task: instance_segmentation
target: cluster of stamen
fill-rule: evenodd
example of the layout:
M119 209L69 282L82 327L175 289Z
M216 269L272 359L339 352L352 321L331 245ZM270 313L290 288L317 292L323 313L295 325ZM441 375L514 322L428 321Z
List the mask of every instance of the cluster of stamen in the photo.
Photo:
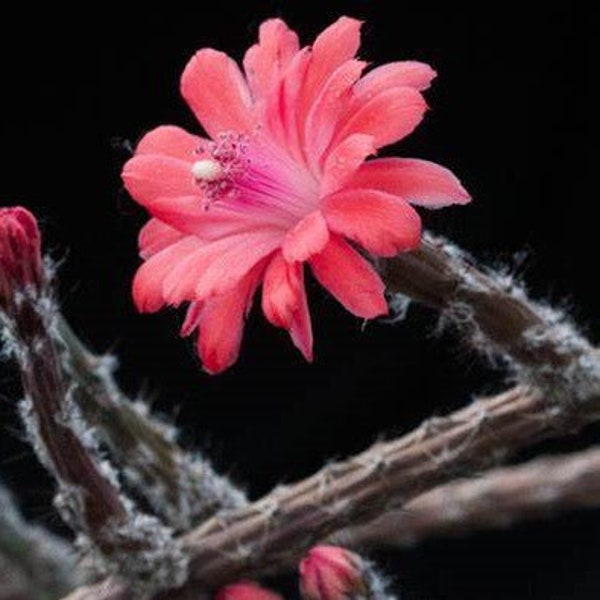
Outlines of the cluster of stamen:
M192 164L191 172L198 186L203 190L203 207L206 211L215 202L234 198L237 193L235 184L237 178L243 171L249 161L246 155L248 147L248 142L246 136L236 133L222 133L213 141L204 143L195 151L202 158Z

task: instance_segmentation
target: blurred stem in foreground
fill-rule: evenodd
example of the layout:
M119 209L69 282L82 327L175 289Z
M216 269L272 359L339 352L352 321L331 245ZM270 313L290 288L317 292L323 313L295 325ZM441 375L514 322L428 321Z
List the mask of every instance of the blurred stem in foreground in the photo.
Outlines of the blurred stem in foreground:
M4 581L5 589L4 595L0 594L0 598L7 598L10 593L28 600L54 600L62 597L79 583L76 573L76 559L74 551L68 544L39 527L31 526L24 521L7 490L0 484L0 574L0 581Z
M130 401L119 388L113 377L116 360L109 356L98 356L89 351L75 334L62 315L58 315L55 329L57 342L62 349L61 356L64 368L74 384L73 395L86 421L96 429L96 433L109 449L111 454L122 468L127 482L146 498L155 512L176 530L184 531L221 510L236 509L248 504L245 495L225 477L216 473L209 462L200 455L184 452L176 442L177 430L149 413L146 403Z

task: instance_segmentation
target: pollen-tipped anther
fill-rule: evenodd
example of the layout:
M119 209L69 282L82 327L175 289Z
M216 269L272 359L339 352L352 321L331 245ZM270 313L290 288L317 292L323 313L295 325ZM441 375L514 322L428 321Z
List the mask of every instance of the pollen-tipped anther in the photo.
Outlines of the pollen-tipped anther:
M214 160L208 159L203 159L193 163L191 169L192 174L197 181L212 182L216 181L224 175L223 169L220 163Z

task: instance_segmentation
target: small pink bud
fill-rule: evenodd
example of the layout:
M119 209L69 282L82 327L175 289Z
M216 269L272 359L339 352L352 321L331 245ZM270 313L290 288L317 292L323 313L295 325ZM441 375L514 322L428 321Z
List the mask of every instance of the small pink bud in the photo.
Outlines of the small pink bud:
M216 593L215 600L282 600L281 596L272 591L262 587L255 583L250 581L244 581L238 583L232 584L222 588Z
M346 600L366 595L367 589L363 578L364 564L359 556L345 549L334 546L318 546L313 548L301 562L299 567L300 575L300 589L302 596L305 600Z
M29 286L40 287L43 276L40 235L36 219L30 212L21 207L0 208L0 302L10 300L16 291L25 289Z

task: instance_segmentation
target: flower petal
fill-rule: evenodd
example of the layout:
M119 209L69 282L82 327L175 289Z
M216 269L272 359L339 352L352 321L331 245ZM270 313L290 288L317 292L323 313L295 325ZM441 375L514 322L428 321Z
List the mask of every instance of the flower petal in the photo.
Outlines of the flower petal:
M312 257L309 262L315 277L344 307L357 316L368 319L387 314L388 308L384 295L384 286L379 276L374 270L369 263L340 238L336 236L331 238L329 243L321 253Z
M259 30L259 42L248 49L244 58L244 68L250 89L255 99L262 97L268 94L279 79L282 73L299 50L298 36L280 19L269 19L261 24Z
M336 140L341 140L354 133L362 133L372 135L377 148L396 142L410 134L420 123L427 107L422 95L415 89L407 87L398 87L385 90L362 104L357 105L356 109L349 114L336 136Z
M265 220L264 216L253 217L249 212L237 210L213 203L207 210L202 191L196 183L191 172L191 163L166 156L151 154L142 154L131 159L125 164L122 175L125 186L132 197L155 217L179 231L207 239L213 239L260 226Z
M355 187L376 189L400 196L409 202L431 208L436 208L456 204L466 204L472 199L453 173L444 167L428 161L415 159L393 158L383 158L369 161L361 166L352 179L351 185Z
M154 202L146 204L146 208L156 217L182 232L196 236L205 240L214 240L225 236L268 227L268 222L263 223L247 214L218 205L213 205L206 209L202 208L201 200L197 197L187 197L165 198L158 198Z
M202 144L207 142L202 137L195 136L176 126L165 125L160 126L144 135L137 145L136 150L136 155L149 154L154 154L163 155L189 162L197 161L198 151Z
M214 138L221 132L232 131L242 133L253 130L252 99L244 77L236 63L224 53L208 48L197 52L187 65L181 78L181 90L184 97L207 133Z
M284 260L282 253L278 252L270 261L265 271L263 283L262 298L262 309L267 319L274 325L278 327L289 328L295 311L298 307L298 302L300 275L302 268L302 263L289 263Z
M178 306L186 301L204 300L204 296L200 297L195 292L198 281L212 257L218 254L224 243L224 241L208 243L199 243L196 248L176 264L172 264L170 271L163 279L162 288L162 296L170 306ZM235 279L230 287L238 283ZM237 279L242 278L243 274Z
M213 295L223 293L234 286L262 259L273 251L281 242L281 232L273 230L259 230L254 232L227 236L212 242L199 244L187 257L177 263L163 281L163 296L171 305L177 305L185 301L201 300Z
M160 198L169 198L185 196L197 196L200 200L202 196L201 191L195 181L191 171L192 163L170 157L151 154L147 155L142 154L135 156L126 162L123 169L122 176L126 189L137 202L145 206Z
M209 299L204 302L200 311L198 321L199 335L197 343L197 350L206 371L212 374L222 372L234 363L238 357L242 339L245 318L250 308L264 265L261 263L244 277L235 287L224 293Z
M321 195L325 196L333 193L344 187L347 183L353 179L354 174L367 157L375 152L375 148L373 144L373 137L365 134L353 134L344 140L331 151L327 157L324 165L321 183Z
M225 291L237 280L246 273L263 258L272 253L281 244L281 232L278 230L260 231L247 233L229 237L222 243L228 247L219 249L217 256L207 262L206 268L198 279L195 290L196 298L202 298Z
M299 263L287 263L281 253L277 253L270 262L265 272L263 283L262 306L264 314L269 321L276 326L288 329L293 342L307 360L312 361L312 351L313 337L304 284L303 265Z
M186 337L192 334L198 327L202 312L203 302L201 301L194 301L189 304L184 321L180 330L180 334L182 337Z
M295 312L289 330L290 336L294 344L300 351L308 362L312 362L313 358L313 335L311 321L303 278L300 287L299 304L298 308Z
M140 231L138 238L138 244L141 258L146 259L185 237L184 234L157 219L151 218L143 227Z
M364 61L350 60L344 63L334 71L322 88L308 114L304 128L304 138L309 161L315 170L320 166L320 160L324 151L330 143L340 117L347 111L352 91L352 87L359 78L366 65Z
M343 16L323 31L316 39L312 47L311 60L302 96L304 107L300 107L305 116L321 88L333 72L346 61L354 57L360 45L360 35L361 21Z
M283 255L286 261L290 262L307 260L311 256L319 252L325 247L329 239L329 232L324 218L320 211L313 211L296 224L297 225L286 234L282 246Z
M300 163L304 160L300 145L299 114L298 106L300 94L303 88L307 69L310 62L310 55L307 49L303 49L294 56L276 88L266 96L263 108L264 114L264 120L275 140Z
M415 248L420 243L421 222L417 213L409 204L399 197L378 191L357 189L341 191L325 199L322 204L322 210L331 231L341 234L357 242L371 253L381 256L394 256L400 252Z
M436 72L427 64L415 61L400 61L386 64L378 67L367 73L356 85L354 89L354 96L357 101L364 101L375 96L382 91L394 87L409 87L421 91L425 90L429 88L432 80L436 77Z
M180 262L185 260L189 255L197 250L201 243L190 235L165 248L145 261L138 270L134 278L132 292L135 305L140 312L155 312L167 303L163 294L163 284L165 279Z

